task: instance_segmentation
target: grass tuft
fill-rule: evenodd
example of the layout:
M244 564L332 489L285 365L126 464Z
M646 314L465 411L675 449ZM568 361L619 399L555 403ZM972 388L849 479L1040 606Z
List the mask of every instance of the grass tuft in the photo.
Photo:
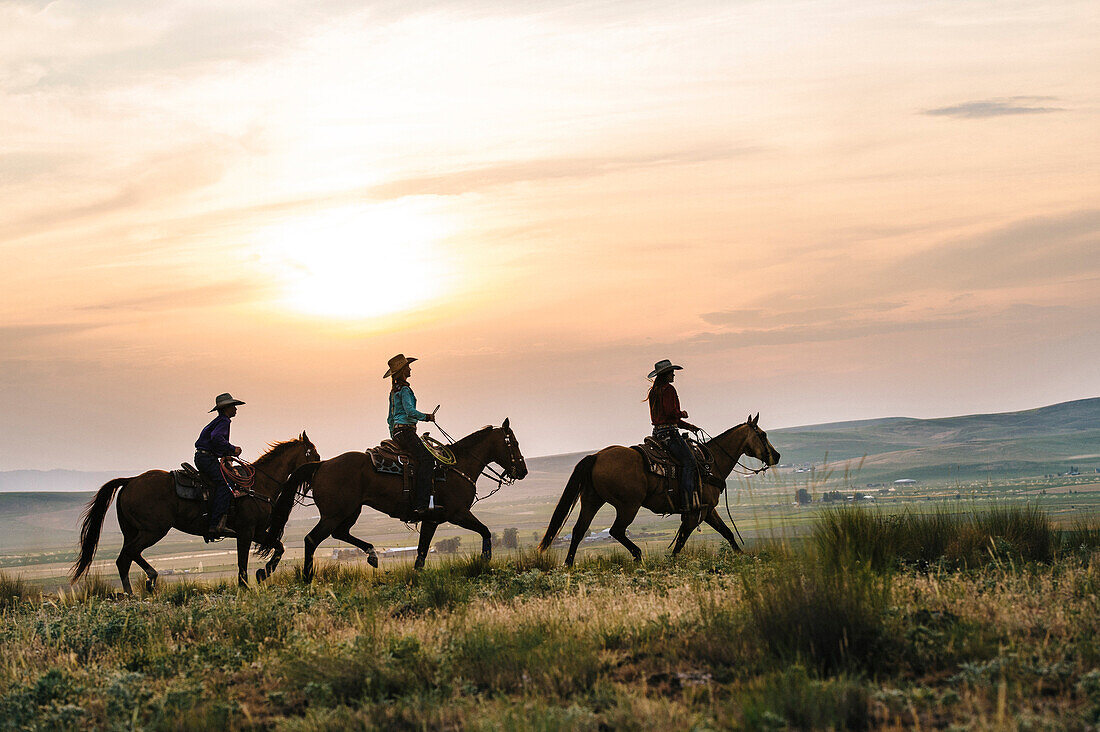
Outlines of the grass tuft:
M32 590L31 586L22 577L10 575L4 572L0 572L0 608L4 608L16 605L24 600L29 599L36 594Z
M783 662L802 662L821 672L845 670L876 671L887 658L888 634L886 614L891 594L891 576L872 572L870 568L802 560L779 563L772 572L759 571L741 574L750 631L771 656Z

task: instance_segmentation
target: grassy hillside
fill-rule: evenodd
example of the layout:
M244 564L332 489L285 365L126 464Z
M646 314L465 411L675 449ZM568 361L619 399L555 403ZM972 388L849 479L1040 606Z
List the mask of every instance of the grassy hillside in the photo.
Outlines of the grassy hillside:
M980 515L945 512L900 523L856 508L832 513L803 548L773 542L746 556L698 548L672 560L662 552L635 564L622 551L589 555L568 571L551 555L520 554L502 562L460 557L419 572L322 565L316 583L305 587L289 568L264 587L242 592L227 584L177 583L150 597L116 599L108 586L94 580L75 592L41 598L20 582L0 576L0 729L577 730L968 728L1088 729L1100 722L1100 558L1097 526L1062 534L1037 510L1025 507Z

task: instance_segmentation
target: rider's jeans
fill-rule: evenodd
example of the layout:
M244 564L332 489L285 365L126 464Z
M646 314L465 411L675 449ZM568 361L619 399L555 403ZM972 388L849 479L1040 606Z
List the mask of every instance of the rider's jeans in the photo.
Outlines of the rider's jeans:
M213 487L210 500L209 527L212 531L217 526L220 520L228 511L232 501L232 491L223 474L218 459L212 455L196 452L195 457L196 466L209 481Z
M411 454L416 464L415 485L416 503L414 508L418 510L427 508L429 503L433 477L434 460L417 435L415 428L395 429L392 436L405 450Z
M682 496L685 502L684 509L688 508L690 504L690 498L695 490L697 467L694 456L678 429L662 429L654 431L654 436L661 440L675 459L681 463L680 480L680 485Z

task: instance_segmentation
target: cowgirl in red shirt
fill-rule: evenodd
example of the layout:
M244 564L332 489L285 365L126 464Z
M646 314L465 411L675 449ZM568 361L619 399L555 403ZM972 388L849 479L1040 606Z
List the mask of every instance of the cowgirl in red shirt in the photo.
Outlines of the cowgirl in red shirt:
M686 512L693 504L692 498L695 491L696 477L698 470L693 454L679 431L682 428L696 433L700 429L684 420L689 414L681 409L677 393L672 384L675 370L682 370L681 366L673 365L670 360L665 359L656 363L653 370L648 376L654 381L647 395L653 427L653 435L665 445L674 458L679 461L682 467L680 474L680 487L683 500L682 510Z

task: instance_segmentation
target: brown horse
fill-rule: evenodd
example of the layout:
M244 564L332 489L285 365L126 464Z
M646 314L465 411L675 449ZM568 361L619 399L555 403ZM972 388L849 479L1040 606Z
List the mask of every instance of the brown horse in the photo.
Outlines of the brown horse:
M402 476L375 472L370 456L362 452L349 452L325 461L305 465L295 471L278 497L268 536L261 541L261 555L277 546L292 508L299 496L303 496L312 489L313 498L321 519L305 538L303 577L311 581L313 573L313 555L319 544L330 536L353 545L367 553L369 563L377 568L378 560L373 545L351 535L350 531L358 519L364 505L406 522L413 522L409 497L404 493ZM482 538L482 555L487 559L491 557L491 531L469 511L476 497L475 481L490 462L503 468L508 479L517 480L524 478L528 471L517 441L507 418L501 427L486 427L461 439L449 447L456 459L455 465L447 466L446 481L434 483L434 494L437 508L421 521L415 568L423 567L432 538L439 524L446 522L477 532Z
M665 488L666 479L647 472L643 456L629 447L611 446L581 460L575 468L560 499L539 547L540 551L548 549L579 498L581 508L565 561L566 567L573 564L579 543L587 535L592 518L606 502L616 508L616 518L609 533L629 550L635 560L641 559L641 549L626 536L626 530L642 506L657 514L676 513ZM760 414L704 443L712 455L714 476L724 482L742 455L749 455L769 466L777 464L780 456L757 425ZM741 550L733 533L716 512L719 495L725 489L705 482L701 495L702 510L683 513L672 553L677 555L702 519L720 533L737 551Z
M142 552L162 539L171 528L201 537L206 531L205 502L177 498L172 475L164 470L152 470L131 478L117 478L103 485L85 509L81 531L80 552L72 571L73 583L86 572L96 551L104 518L114 494L120 489L116 508L123 537L123 546L116 563L125 593L132 594L129 574L131 563L135 562L147 573L146 590L155 591L158 574L142 556ZM274 444L255 463L255 484L250 494L234 500L229 525L237 533L238 581L243 587L248 585L247 568L249 548L258 535L266 530L271 516L273 500L282 484L296 467L320 459L312 442L303 431L297 439ZM273 547L274 553L266 567L257 570L257 580L262 581L274 571L283 553L282 544Z

